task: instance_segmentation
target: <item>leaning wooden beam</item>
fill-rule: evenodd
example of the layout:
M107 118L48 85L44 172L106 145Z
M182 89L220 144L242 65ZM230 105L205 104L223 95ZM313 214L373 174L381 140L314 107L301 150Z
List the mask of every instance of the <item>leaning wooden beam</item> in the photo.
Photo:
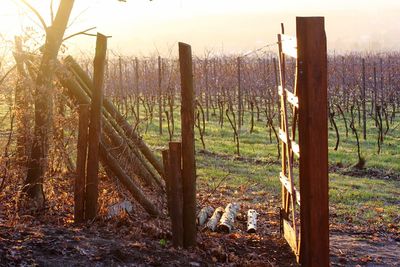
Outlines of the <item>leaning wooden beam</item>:
M75 98L80 104L87 104L91 102L89 97L74 78L72 77L70 72L66 71L58 71L57 75L60 81L65 88L67 88L71 96ZM124 144L122 139L115 131L110 124L107 119L103 115L103 126L105 131L110 138L115 143L120 144ZM137 175L147 183L151 184L150 180L154 179L148 174L148 172L138 161L134 161L134 170L136 170L135 174ZM132 160L135 160L134 156Z
M138 164L143 165L143 169L149 174L152 180L154 180L157 185L162 189L164 189L165 185L159 173L153 168L149 162L138 149L137 147L130 138L126 137L122 129L121 128L108 112L104 112L105 117L107 121L111 124L112 128L116 131L124 142L125 143L123 151L132 151L133 155L136 160L137 157Z
M162 189L164 189L164 184L162 179L160 175L151 164L144 156L140 151L135 143L130 138L126 136L125 132L111 114L104 108L103 110L103 114L108 122L110 123L112 127L119 136L126 142L129 147L129 150L125 145L124 151L132 150L135 155L136 160L136 156L140 162L140 164L133 163L137 166L142 165L143 166L159 186ZM79 86L83 89L86 94L90 97L92 93L88 86L78 74L74 70L70 68L69 70L74 74L74 78Z
M114 147L118 147L120 151L124 151L124 155L129 158L134 173L141 179L142 179L145 184L149 186L153 186L154 184L154 178L141 163L134 153L132 153L124 139L119 136L114 130L111 125L109 121L107 121L103 116L103 120L104 128L105 132L110 139Z
M115 107L112 102L105 98L104 102L104 106L106 109L112 116L120 125L125 132L125 134L133 140L143 154L149 161L159 173L161 175L163 175L163 168L162 163L158 160L144 141L140 138L132 127L118 111ZM93 89L93 82L87 74L72 57L69 56L64 60L67 65L73 69L76 74L83 79L83 80L87 85L89 89Z
M105 146L103 140L100 144L100 158L103 164L109 167L110 169L118 179L126 188L139 203L150 215L154 216L158 216L160 213L153 203L149 200L146 197L142 191L124 171L119 165L117 160L108 152Z
M112 114L110 114L106 108L103 111L103 113L107 119L112 125L117 133L125 140L141 162L142 164L152 176L155 180L158 185L163 189L164 187L163 179L156 169L152 164L140 150L140 148L132 139L132 137L127 136L126 131L122 128L121 123L118 122ZM75 78L77 82L89 97L92 95L92 90L89 88L91 80L83 70L80 76L75 69L80 68L77 63L73 63L77 65L76 68L69 67L69 70L73 73ZM105 100L105 107L107 102L109 100Z

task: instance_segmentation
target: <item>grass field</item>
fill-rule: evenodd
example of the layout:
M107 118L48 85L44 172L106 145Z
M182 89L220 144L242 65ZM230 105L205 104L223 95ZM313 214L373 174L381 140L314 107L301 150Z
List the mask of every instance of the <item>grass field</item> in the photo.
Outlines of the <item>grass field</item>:
M352 166L358 162L356 142L354 135L349 132L349 137L345 137L345 129L342 121L337 120L340 133L340 145L337 151L333 150L336 140L334 131L330 126L329 133L329 162L331 169L329 176L331 218L339 222L350 222L360 225L374 224L379 225L392 224L398 217L400 213L400 129L390 131L385 138L381 153L377 155L377 131L371 119L368 123L367 140L361 140L361 152L366 161L365 170L354 174ZM197 129L196 130L197 170L199 186L215 187L219 184L235 187L245 186L250 188L254 191L264 191L268 194L279 196L280 192L280 183L278 177L281 167L278 158L275 137L270 144L268 131L263 121L256 122L253 134L249 133L249 117L248 113L245 117L245 123L240 132L240 157L235 156L235 144L233 140L233 133L227 120L221 129L216 116L211 116L206 125L206 132L205 137L206 151L203 152ZM163 136L159 135L157 117L149 126L147 133L143 134L144 140L150 145L159 150L165 147L168 142L168 133L165 121ZM179 117L176 116L175 140L179 140L180 126ZM394 125L398 123L400 119L396 118ZM369 174L372 169L373 175ZM357 128L361 131L361 127Z
M333 150L336 140L334 130L330 126L329 133L329 162L331 171L329 176L330 182L330 198L331 218L339 222L349 222L361 225L373 224L382 225L388 225L399 219L400 209L400 127L389 131L385 138L381 153L377 155L377 132L372 120L368 121L367 140L360 140L362 156L366 159L365 170L354 173L352 167L358 161L357 154L356 140L352 132L346 139L343 121L337 119L340 135L340 145L337 151ZM196 139L198 184L200 189L205 187L213 188L219 185L235 188L246 187L252 192L263 192L276 196L280 196L280 183L278 177L281 167L277 152L277 148L275 138L272 133L272 143L269 139L269 134L262 117L260 121L255 121L254 131L250 134L249 129L250 115L246 113L243 126L240 132L240 157L235 155L236 149L231 128L226 117L222 129L218 123L218 118L210 113L210 121L206 122L206 128L205 139L206 149L203 151L197 128L195 129ZM163 124L163 135L159 135L158 120L156 115L145 134L144 129L147 122L143 121L139 128L144 140L154 149L159 152L167 146L169 139L166 120ZM179 140L180 128L179 109L175 110L175 131L174 140ZM5 104L0 109L0 117L3 118L7 113L8 109ZM9 123L6 118L1 125L2 131L6 132L9 127ZM399 123L400 119L396 118L393 126ZM2 135L3 141L6 135ZM361 130L359 125L359 136Z

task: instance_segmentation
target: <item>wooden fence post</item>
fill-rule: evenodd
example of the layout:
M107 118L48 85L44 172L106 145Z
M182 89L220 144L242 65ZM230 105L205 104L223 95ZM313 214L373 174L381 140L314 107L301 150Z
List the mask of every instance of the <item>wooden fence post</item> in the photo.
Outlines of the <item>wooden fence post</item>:
M205 97L206 115L206 120L209 121L209 113L210 97L209 83L208 68L208 59L206 58L204 62L204 66L205 82Z
M182 158L183 168L182 172L183 188L183 216L184 238L184 247L196 246L196 236L197 232L196 221L196 176L195 153L194 124L195 120L194 111L194 94L193 79L192 58L192 54L190 45L183 43L179 43L179 55L181 79L181 110L182 140Z
M85 192L86 184L86 173L87 151L88 132L89 116L89 105L85 104L81 104L78 109L79 117L79 128L77 146L77 154L76 175L74 187L74 220L76 223L80 223L84 221Z
M158 95L159 113L159 132L161 136L163 134L163 130L162 128L163 124L162 119L163 119L162 110L163 107L162 102L163 95L162 94L162 60L160 56L158 56Z
M140 121L140 99L139 82L139 62L137 56L135 59L135 84L136 102L136 109L137 117Z
M240 130L243 122L242 119L242 100L241 75L241 59L239 56L237 59L237 69L238 87L238 116L237 114L238 120L238 127Z
M366 124L366 81L365 64L365 60L366 59L362 58L362 78L363 82L361 90L362 106L362 110L363 128L363 139L366 140L366 131L367 133Z
M300 181L301 203L300 207L301 227L301 245L300 254L302 266L329 266L329 230L328 175L328 161L327 84L327 55L326 38L323 17L296 17L297 35L298 61L299 124L299 143L301 152L300 163Z
M170 214L172 226L172 235L173 245L176 247L183 246L184 231L183 220L183 193L182 186L183 188L182 177L182 171L181 167L182 163L182 146L180 142L169 142L169 160L168 169L169 173L165 176L168 180L169 187L169 191L170 195L168 197L170 204Z
M99 153L99 147L101 135L101 126L103 98L103 90L104 74L107 45L107 37L99 33L97 34L96 53L94 61L94 74L93 81L94 85L92 97L89 132L88 152L87 169L87 177L86 196L85 219L90 220L94 218L97 214L98 188Z

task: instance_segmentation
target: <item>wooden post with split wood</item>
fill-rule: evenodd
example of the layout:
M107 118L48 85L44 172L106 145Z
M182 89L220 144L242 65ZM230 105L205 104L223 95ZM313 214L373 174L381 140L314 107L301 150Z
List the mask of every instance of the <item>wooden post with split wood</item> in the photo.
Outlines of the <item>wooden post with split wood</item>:
M77 145L76 175L74 187L74 220L76 223L80 223L84 221L85 194L86 182L86 174L87 152L88 133L89 115L89 105L85 104L81 104L78 108L79 118L78 138Z
M101 127L103 99L103 92L104 74L107 46L107 37L99 33L97 34L96 51L94 62L94 74L93 78L94 88L92 97L89 132L88 148L87 175L86 197L85 218L87 220L91 220L97 215L98 201L98 181L99 159L99 149L101 134Z
M299 109L299 143L301 155L300 160L300 181L301 203L300 207L301 227L301 236L300 259L302 266L329 266L329 225L328 192L328 160L327 89L327 54L326 37L323 17L296 17L297 36L298 64L297 75L298 79Z
M196 245L196 236L197 232L196 223L196 176L195 153L194 124L195 124L194 107L194 96L193 75L192 54L190 45L183 43L179 43L179 56L181 80L181 104L182 146L182 162L183 196L183 216L184 238L184 248L191 247Z

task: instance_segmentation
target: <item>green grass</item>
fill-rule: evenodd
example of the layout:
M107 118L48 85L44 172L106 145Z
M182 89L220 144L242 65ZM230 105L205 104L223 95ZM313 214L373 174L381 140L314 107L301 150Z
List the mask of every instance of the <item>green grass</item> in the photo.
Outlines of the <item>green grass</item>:
M251 185L256 190L264 190L278 196L280 192L280 183L278 177L280 170L280 161L277 161L277 152L275 138L270 143L267 129L264 122L256 120L253 134L249 134L249 114L245 115L245 124L240 132L240 148L241 158L235 156L236 147L233 141L233 133L227 120L221 129L217 116L210 116L210 121L207 122L205 140L207 153L198 153L197 158L197 172L200 186L205 185L215 186L223 177L228 176L223 183L233 187L238 187L242 185ZM352 177L335 173L330 173L330 205L339 221L351 221L359 224L374 223L389 223L400 214L400 181L388 180L364 177ZM400 137L399 130L389 133L385 138L381 153L377 154L377 131L372 121L368 121L367 140L362 140L361 126L356 123L359 133L361 145L361 154L366 160L366 168L373 168L400 173ZM340 132L340 143L338 151L334 151L336 139L334 129L329 128L329 163L333 165L340 164L349 169L358 161L357 155L356 140L352 133L346 138L344 125L341 119L336 119ZM152 146L159 149L165 148L168 142L168 134L165 121L164 135L160 136L158 132L158 119L154 118L153 123L149 125L148 133L142 135L144 140ZM179 114L176 114L175 140L179 140L180 127ZM196 150L200 152L201 144L196 128Z
M244 124L240 132L240 158L235 155L236 148L233 139L233 132L225 116L222 129L218 123L218 116L213 116L210 110L210 120L206 125L205 143L207 152L201 152L202 148L197 129L196 130L197 170L199 187L214 187L226 177L221 185L228 185L233 188L245 185L255 191L264 191L279 197L280 191L280 183L278 177L281 168L280 162L277 158L277 148L274 134L270 143L268 130L265 126L265 118L261 116L261 121L255 121L254 133L250 134L249 129L250 115L246 113ZM400 181L347 176L336 173L330 173L330 204L332 214L340 221L350 221L361 224L374 222L389 223L400 214ZM362 156L366 159L366 168L375 168L387 171L400 172L400 128L386 135L381 153L377 155L377 131L372 120L368 121L367 141L362 140L361 127L356 123L360 134ZM334 130L329 129L329 164L334 165L340 164L347 168L357 163L356 139L352 133L346 138L343 121L337 118L337 122L340 132L340 145L337 151L333 150L336 141ZM157 113L155 110L153 121L149 124L147 133L143 133L147 122L143 121L139 128L144 140L155 150L159 152L167 147L169 139L166 120L163 124L163 136L159 134ZM179 140L180 128L179 107L175 112L175 133L174 140ZM6 120L1 126L3 131L9 127ZM0 113L4 116L7 107L3 104ZM395 126L399 123L400 119L396 117ZM142 109L142 119L145 114Z

